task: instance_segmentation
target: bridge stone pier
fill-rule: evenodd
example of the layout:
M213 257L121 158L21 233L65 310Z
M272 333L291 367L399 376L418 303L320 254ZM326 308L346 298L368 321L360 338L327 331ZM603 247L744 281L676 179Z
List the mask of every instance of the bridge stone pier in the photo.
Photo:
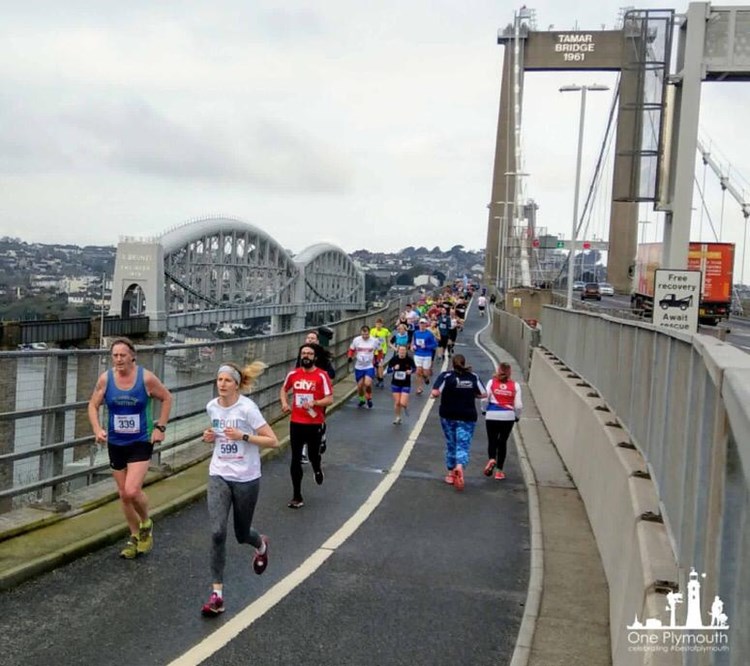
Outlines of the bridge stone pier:
M266 232L241 220L221 217L199 219L171 229L154 238L122 238L118 245L112 292L112 311L120 312L122 316L145 315L149 317L150 332L157 335L188 326L213 325L260 317L271 317L273 333L304 328L309 316L318 316L330 321L365 310L364 275L342 249L329 243L314 244L294 257Z
M143 314L149 317L151 333L162 334L167 331L167 311L166 292L164 282L164 249L157 239L147 239L123 238L118 245L113 282L110 312L120 314L124 317Z

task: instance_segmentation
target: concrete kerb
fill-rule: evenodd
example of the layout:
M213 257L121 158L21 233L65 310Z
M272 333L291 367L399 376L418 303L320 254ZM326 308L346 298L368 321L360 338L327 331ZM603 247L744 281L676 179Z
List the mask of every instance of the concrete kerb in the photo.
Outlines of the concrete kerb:
M118 524L105 529L90 537L80 539L34 559L0 573L0 590L6 590L34 577L70 562L84 555L99 549L120 539L127 534L127 525L118 521ZM174 474L155 473L147 485L160 481L174 478L201 465L206 466L206 473L201 476L203 481L186 492L164 503L151 507L151 515L156 518L170 514L202 498L207 493L207 479L208 455ZM88 503L86 507L54 517L46 516L23 531L15 530L16 534L9 537L0 534L0 541L4 538L23 537L24 534L66 519L70 519L117 500L117 493L109 493ZM357 392L351 376L348 376L336 383L337 387L343 385L343 394L329 407L328 412L333 412L345 404ZM282 454L289 445L289 438L286 434L279 442L279 447L275 449L266 449L260 453L262 460L270 460ZM287 423L287 418L274 423L282 427Z
M102 488L101 494L86 500L81 501L76 508L57 513L48 513L42 508L31 508L30 510L39 513L38 517L24 522L16 526L0 527L0 543L4 541L24 534L89 512L118 499L118 494L115 488L109 490ZM172 467L170 471L166 472L155 469L150 470L144 482L145 487L174 476L207 460L211 456L210 452L203 455L197 456L189 462ZM107 481L101 481L101 486L107 485Z
M544 581L544 550L540 502L536 478L529 459L523 436L523 417L513 432L513 440L516 446L522 472L528 495L531 545L529 580L524 612L509 666L526 666L530 660L533 641L541 606ZM498 363L502 360L500 355L513 358L490 339L481 339L478 332L476 339L477 344ZM485 330L492 330L490 318L490 328Z
M513 654L511 659L510 666L526 666L530 660L532 646L542 601L544 578L544 550L542 532L541 512L536 478L530 463L522 432L521 421L513 436L517 447L521 469L528 494L531 539L530 572L526 603Z

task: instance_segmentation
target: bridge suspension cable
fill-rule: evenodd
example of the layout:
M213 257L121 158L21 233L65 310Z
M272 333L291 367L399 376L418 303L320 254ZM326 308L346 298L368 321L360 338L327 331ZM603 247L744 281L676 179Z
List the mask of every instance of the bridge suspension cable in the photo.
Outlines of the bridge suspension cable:
M736 170L732 171L731 164L724 169L714 157L711 152L699 138L697 142L697 149L701 156L704 167L708 166L718 179L722 192L722 201L718 235L711 219L705 200L705 176L703 189L697 184L697 177L693 176L701 199L701 206L708 216L710 225L715 239L721 241L723 234L723 224L726 194L728 192L738 205L743 217L744 223L740 272L740 283L745 284L744 272L746 260L746 252L748 220L750 216L750 198L746 193L749 188L741 188L736 181L741 180L748 186L748 181Z
M612 144L614 135L614 122L619 96L619 76L614 95L613 95L604 136L602 140L593 175L589 187L586 200L576 230L576 236L580 238L582 229L586 233L592 214L592 202L599 189L605 171L604 167L610 154ZM588 220L584 228L584 219Z
M588 223L584 229L584 220L588 219L590 222L592 211L592 203L600 185L602 177L605 171L604 167L610 152L613 141L615 125L614 121L619 97L620 78L618 77L608 116L607 123L600 147L594 171L589 186L586 199L576 227L576 237L580 239L582 228L585 232L588 228ZM567 273L568 262L571 258L570 253L561 266L554 282L559 282L562 276Z

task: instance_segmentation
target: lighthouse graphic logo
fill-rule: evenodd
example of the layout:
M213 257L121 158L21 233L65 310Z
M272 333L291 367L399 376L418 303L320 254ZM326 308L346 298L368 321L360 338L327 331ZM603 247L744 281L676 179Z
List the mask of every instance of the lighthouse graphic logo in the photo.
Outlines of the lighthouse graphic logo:
M704 624L701 609L701 584L699 578L705 578L706 573L699 575L692 567L687 585L687 612L684 625L679 625L676 621L676 611L678 604L684 603L683 593L670 592L666 595L667 605L665 609L669 612L669 624L663 624L659 618L649 618L643 623L639 621L637 614L632 625L626 627L630 630L658 629L671 630L729 630L728 617L724 610L724 604L718 595L714 597L709 613L710 619L709 624Z

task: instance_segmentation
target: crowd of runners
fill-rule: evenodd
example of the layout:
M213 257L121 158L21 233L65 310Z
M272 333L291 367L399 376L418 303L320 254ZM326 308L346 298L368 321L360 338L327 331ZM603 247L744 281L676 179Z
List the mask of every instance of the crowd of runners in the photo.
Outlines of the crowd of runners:
M411 392L440 400L439 417L445 440L445 482L461 492L475 428L478 419L477 400L486 419L487 457L483 475L503 480L508 437L523 408L520 385L511 379L511 367L502 362L490 379L484 383L455 349L473 294L459 285L437 296L428 296L406 306L393 323L377 318L372 326L363 326L348 346L347 359L352 366L357 387L356 408L366 411L390 388L394 425L401 425L407 416ZM224 611L224 576L228 517L231 509L236 542L253 547L252 566L258 575L267 568L269 539L252 526L261 475L261 448L278 448L279 440L254 401L245 395L267 366L258 360L244 368L226 361L216 369L216 396L206 406L209 425L203 433L203 441L213 446L208 482L207 499L211 535L209 564L212 580L211 596L201 609L204 616L215 616ZM100 376L89 404L89 416L96 441L107 446L125 517L132 533L120 556L130 560L153 548L153 524L148 512L148 501L142 487L154 446L164 439L173 397L154 374L136 365L135 345L122 337L111 344L112 368ZM294 366L288 373L278 393L282 411L289 415L290 469L292 496L287 507L297 510L305 506L302 490L305 463L310 465L316 485L324 484L323 455L326 449L326 408L333 403L333 381L336 372L329 352L320 343L317 332L311 330L300 345ZM484 317L488 300L483 292L476 295L477 315ZM99 407L107 405L108 419L106 426L100 424ZM158 418L153 413L152 400L161 402Z

